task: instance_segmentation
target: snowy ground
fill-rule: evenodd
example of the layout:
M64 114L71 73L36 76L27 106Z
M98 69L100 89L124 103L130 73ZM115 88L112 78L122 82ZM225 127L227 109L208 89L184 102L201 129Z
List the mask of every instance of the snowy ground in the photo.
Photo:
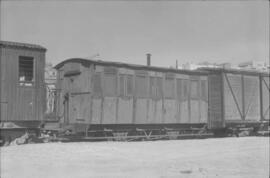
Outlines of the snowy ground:
M238 178L269 178L269 137L246 137L244 138L227 138L196 140L181 140L142 142L99 142L77 143L60 143L32 144L17 146L1 147L1 178L78 178L101 177L164 177L203 178L220 177L229 178L233 177Z

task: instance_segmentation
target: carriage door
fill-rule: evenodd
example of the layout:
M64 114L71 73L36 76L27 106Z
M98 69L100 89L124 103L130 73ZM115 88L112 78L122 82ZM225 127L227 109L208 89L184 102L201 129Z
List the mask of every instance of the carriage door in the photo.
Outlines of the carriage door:
M63 106L64 104L64 123L68 124L69 122L69 96L67 93L64 97Z
M69 122L72 123L89 123L90 121L90 93L88 92L84 92L86 93L71 93L70 98L70 115Z
M34 57L19 56L19 85L17 89L18 95L18 101L14 101L17 105L17 112L18 116L16 116L22 120L34 120L38 119L35 114L35 108L37 103L36 102L36 96L38 95L37 91L38 93L39 86L35 86L38 84L37 77L38 76L34 75L35 70ZM15 95L14 99L17 96Z

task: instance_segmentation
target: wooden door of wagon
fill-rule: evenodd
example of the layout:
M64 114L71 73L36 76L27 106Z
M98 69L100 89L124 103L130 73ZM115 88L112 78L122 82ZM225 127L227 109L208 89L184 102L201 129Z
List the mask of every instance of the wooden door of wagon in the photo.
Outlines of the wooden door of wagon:
M90 115L90 104L91 106L90 99L90 94L86 92L87 93L75 93L71 94L70 101L70 112L69 123L89 123Z
M225 74L224 75L225 81L224 85L225 85L224 89L225 93L224 95L225 107L225 120L228 121L242 121L240 120L258 121L260 120L259 97L259 77L257 76L251 76L239 74L231 74L227 73Z
M38 119L35 117L35 108L36 104L35 99L35 92L33 87L19 87L18 89L18 93L19 99L17 103L17 112L19 120L34 120Z

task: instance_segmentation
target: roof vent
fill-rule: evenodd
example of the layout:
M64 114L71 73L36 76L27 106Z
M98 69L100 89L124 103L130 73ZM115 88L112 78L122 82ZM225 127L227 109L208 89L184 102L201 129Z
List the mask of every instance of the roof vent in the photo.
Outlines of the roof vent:
M151 54L149 53L146 54L147 58L147 66L151 66Z

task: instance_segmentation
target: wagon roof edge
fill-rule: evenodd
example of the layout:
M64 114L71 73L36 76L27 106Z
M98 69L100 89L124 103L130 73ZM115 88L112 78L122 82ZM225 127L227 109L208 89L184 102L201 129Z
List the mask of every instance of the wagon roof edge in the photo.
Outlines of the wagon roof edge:
M35 50L39 50L46 51L48 50L44 47L40 45L27 43L17 42L8 41L4 41L0 40L0 47L6 47L25 48Z
M232 69L222 68L216 68L206 67L202 67L198 69L200 70L212 72L218 72L218 73L222 72L235 74L239 74L254 75L258 75L269 76L269 72L267 71L250 70L246 69L236 69L230 68Z
M67 59L57 64L54 68L58 70L60 68L66 63L72 62L76 63L80 63L85 66L90 66L88 65L93 64L107 66L121 67L134 69L137 70L148 70L165 72L180 73L191 73L195 74L208 75L209 73L208 71L196 70L177 69L171 68L161 67L155 66L151 66L135 64L126 63L109 61L96 60L81 58L69 58L71 59Z

